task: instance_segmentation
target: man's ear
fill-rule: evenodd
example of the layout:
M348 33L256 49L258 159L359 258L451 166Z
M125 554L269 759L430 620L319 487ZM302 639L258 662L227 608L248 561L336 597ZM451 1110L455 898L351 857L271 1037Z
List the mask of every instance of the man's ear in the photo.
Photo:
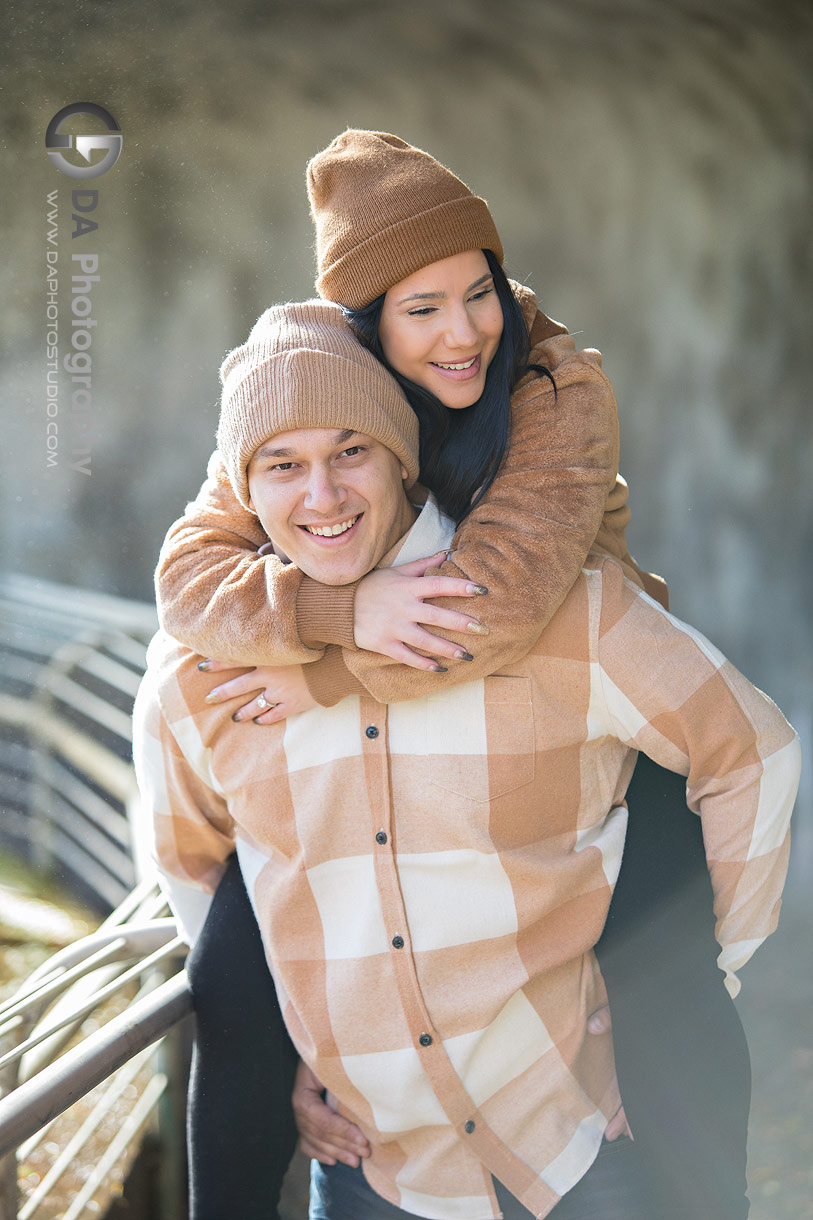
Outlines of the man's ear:
M406 481L409 476L408 472L403 464L401 464L400 467L402 481Z

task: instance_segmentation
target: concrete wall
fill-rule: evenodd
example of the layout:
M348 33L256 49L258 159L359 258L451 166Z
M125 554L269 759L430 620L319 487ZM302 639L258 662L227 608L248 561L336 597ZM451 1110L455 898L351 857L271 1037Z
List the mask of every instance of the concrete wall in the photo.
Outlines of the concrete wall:
M7 409L2 477L3 563L17 569L148 599L159 539L200 481L216 423L219 361L268 302L311 295L313 268L303 172L308 157L348 124L394 131L435 153L489 200L505 241L508 270L534 287L545 309L602 351L621 406L623 470L633 487L632 547L642 562L669 577L676 612L696 623L810 730L811 434L808 422L811 167L810 6L786 0L767 6L752 0L484 0L396 3L344 0L233 3L27 4L13 0L3 54L5 315L0 381ZM70 333L70 255L98 252L101 279L94 289L92 476L70 471L71 422L62 414L59 468L45 469L47 195L56 190L62 337ZM114 113L124 132L124 152L115 169L96 181L98 231L71 239L71 179L55 171L43 152L44 128L61 105L93 99Z

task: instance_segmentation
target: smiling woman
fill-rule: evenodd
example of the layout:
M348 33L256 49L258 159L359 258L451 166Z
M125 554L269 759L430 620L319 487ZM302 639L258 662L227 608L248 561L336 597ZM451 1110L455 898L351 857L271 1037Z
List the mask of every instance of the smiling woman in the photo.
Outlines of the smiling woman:
M529 331L514 289L492 249L464 251L420 268L361 309L343 307L354 332L400 383L419 420L421 477L450 517L462 521L487 493L506 455L511 431L513 389L530 370L547 379L556 394L556 384L545 364L529 363Z
M483 394L487 371L496 352L503 330L503 315L494 285L494 278L481 249L455 255L423 268L393 286L385 294L379 328L382 347L390 366L401 375L437 395L449 409L471 407Z

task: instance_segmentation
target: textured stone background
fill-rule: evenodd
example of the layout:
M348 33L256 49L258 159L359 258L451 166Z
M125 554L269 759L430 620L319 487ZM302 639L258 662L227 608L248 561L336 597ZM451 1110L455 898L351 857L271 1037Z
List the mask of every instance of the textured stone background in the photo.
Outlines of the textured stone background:
M313 272L303 173L306 160L346 125L392 130L438 155L489 201L503 236L509 272L531 284L545 309L602 351L621 406L623 471L632 485L632 548L644 564L668 576L675 612L696 624L782 705L809 745L813 736L810 557L813 515L810 383L813 8L803 0L500 0L235 0L228 7L207 1L46 4L10 0L0 50L3 131L3 326L0 379L3 402L0 565L54 579L149 599L151 572L163 531L199 484L216 423L219 361L269 302L311 295ZM56 188L59 200L61 269L67 272L72 247L99 252L102 279L95 291L93 477L45 469L45 195ZM124 131L124 154L114 170L97 181L99 232L83 241L70 241L70 180L54 171L43 151L44 128L61 105L93 99L113 111ZM777 1114L808 1105L800 1126L810 1131L811 1029L799 971L801 933L776 955L777 985L797 1022L771 1025L768 998L762 1026L795 1102L776 1096ZM770 1177L781 1148L789 1148L809 1201L811 1149L780 1133L766 1152L768 1190L760 1220L803 1214L783 1189L792 1171ZM791 895L805 923L813 861L810 769L804 780Z
M395 3L365 0L236 1L229 9L211 2L43 5L10 3L11 37L3 40L5 312L0 377L9 410L2 489L4 563L44 575L147 598L156 549L166 525L199 483L215 427L219 360L270 301L311 295L313 270L303 171L308 157L347 124L392 130L431 150L488 198L505 240L508 270L534 287L547 311L602 350L619 398L623 437L622 466L633 490L632 545L642 561L669 576L676 611L700 626L785 705L810 706L811 525L813 446L808 420L812 94L808 72L813 13L808 3L737 0L508 0L497 9L489 0ZM46 476L44 456L45 195L58 188L63 271L73 248L97 249L103 278L95 291L93 474L90 480L63 468ZM123 126L125 151L114 171L97 180L99 233L70 242L70 179L55 172L42 151L45 126L60 105L87 98L106 104Z

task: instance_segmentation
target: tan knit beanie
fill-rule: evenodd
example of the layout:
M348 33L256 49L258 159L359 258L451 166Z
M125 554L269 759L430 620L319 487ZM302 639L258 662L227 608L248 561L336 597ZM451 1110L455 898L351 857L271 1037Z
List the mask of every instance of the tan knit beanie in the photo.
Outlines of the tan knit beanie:
M232 351L221 365L222 397L217 439L234 491L244 507L250 507L246 468L260 444L280 432L306 427L352 429L371 436L391 450L408 471L407 489L418 479L418 421L397 383L379 362L352 334L340 308L329 302L314 300L271 307L257 320L246 343Z
M307 168L308 195L315 225L318 269L316 288L320 296L352 309L363 308L399 281L431 263L473 249L490 249L502 264L504 252L486 202L473 194L465 184L429 154L390 134L351 129L336 137L328 147L313 158Z

